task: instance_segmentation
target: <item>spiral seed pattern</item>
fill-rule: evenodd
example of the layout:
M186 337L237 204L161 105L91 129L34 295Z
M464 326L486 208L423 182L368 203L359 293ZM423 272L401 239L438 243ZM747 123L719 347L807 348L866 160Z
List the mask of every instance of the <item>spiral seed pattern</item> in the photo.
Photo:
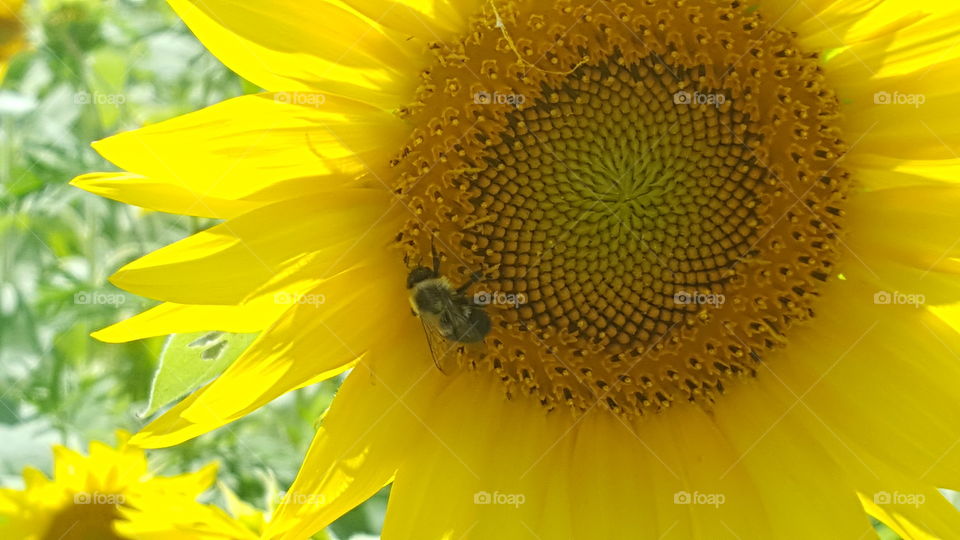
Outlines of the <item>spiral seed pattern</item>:
M413 214L396 240L406 258L428 258L431 242L443 253L444 273L457 283L480 271L488 278L474 287L524 301L487 307L494 325L481 352L458 349L462 368L489 371L503 382L508 396L530 396L549 410L562 403L582 412L599 403L616 414L634 415L662 409L679 400L710 404L737 377L753 375L772 350L785 346L790 327L813 317L818 285L832 277L848 179L835 164L845 150L837 128L837 98L825 85L816 55L799 52L789 34L766 24L761 13L734 2L645 1L641 2L493 2L472 23L472 31L459 42L431 44L436 60L423 75L417 100L400 113L416 128L395 160L396 192Z

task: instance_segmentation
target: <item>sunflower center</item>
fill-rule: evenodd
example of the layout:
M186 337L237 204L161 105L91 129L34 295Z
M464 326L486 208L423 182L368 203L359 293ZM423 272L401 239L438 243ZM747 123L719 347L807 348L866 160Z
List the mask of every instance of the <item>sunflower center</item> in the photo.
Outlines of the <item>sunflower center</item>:
M117 509L117 505L100 503L82 504L71 503L56 514L49 525L43 538L47 540L83 540L96 539L103 540L122 539L113 529L113 523L119 516ZM109 498L116 498L114 494ZM98 495L103 497L103 493Z
M485 278L469 290L491 317L492 327L482 349L455 347L462 369L490 370L503 382L509 396L530 395L550 410L561 402L582 411L599 404L619 414L642 414L684 400L708 403L723 391L730 378L752 375L771 350L784 345L790 326L813 317L812 301L820 284L831 276L847 175L834 167L844 148L838 136L836 97L825 87L816 56L798 51L790 35L765 24L762 14L734 2L645 1L641 2L492 2L473 22L471 33L458 43L431 44L438 60L425 72L417 101L402 113L416 128L395 162L398 194L413 212L397 241L408 260L428 258L432 243L443 257L442 273L457 285L478 272Z

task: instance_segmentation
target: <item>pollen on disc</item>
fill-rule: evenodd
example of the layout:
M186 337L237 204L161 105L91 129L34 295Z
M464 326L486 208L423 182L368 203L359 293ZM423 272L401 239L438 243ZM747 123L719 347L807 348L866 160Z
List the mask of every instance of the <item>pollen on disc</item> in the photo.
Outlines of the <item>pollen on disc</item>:
M760 10L749 10L738 2L697 3L651 0L642 2L492 2L472 21L470 32L457 41L430 44L435 61L423 74L417 99L400 113L416 128L393 162L395 189L412 216L397 237L396 245L409 260L426 259L434 242L441 253L446 276L460 284L477 271L487 278L475 287L513 301L486 305L493 325L481 351L458 347L461 368L483 371L500 380L510 398L535 400L550 410L562 404L580 412L599 405L614 413L634 416L664 409L681 400L709 404L736 378L753 375L772 350L783 346L791 327L814 316L813 302L822 283L833 275L848 179L835 164L846 148L838 135L838 100L826 84L815 55L804 52Z

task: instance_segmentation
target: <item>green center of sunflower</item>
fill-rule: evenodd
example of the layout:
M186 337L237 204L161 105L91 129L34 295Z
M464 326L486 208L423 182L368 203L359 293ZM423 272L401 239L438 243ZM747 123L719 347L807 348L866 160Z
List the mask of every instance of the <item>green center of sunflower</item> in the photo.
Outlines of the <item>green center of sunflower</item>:
M711 402L734 377L753 375L772 349L785 345L790 327L813 316L812 301L820 284L832 275L847 175L834 167L844 149L837 133L837 98L825 87L816 56L799 52L789 34L766 25L760 13L735 2L646 1L640 2L497 2L488 4L462 42L431 45L438 60L425 72L417 101L401 113L416 127L396 161L397 193L414 213L397 240L408 260L427 259L433 243L443 258L442 272L456 285L478 272L486 278L468 291L490 315L492 326L480 353L471 347L453 347L463 369L489 370L503 382L509 396L530 395L550 410L561 402L583 411L599 404L619 414L638 414L666 407L677 400Z

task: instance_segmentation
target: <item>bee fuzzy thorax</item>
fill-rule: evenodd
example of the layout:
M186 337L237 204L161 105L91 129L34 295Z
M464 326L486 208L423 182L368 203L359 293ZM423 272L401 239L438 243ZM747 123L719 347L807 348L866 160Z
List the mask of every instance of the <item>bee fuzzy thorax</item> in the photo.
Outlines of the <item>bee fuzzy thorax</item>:
M441 372L446 372L441 363L452 350L463 344L480 344L491 329L490 319L483 307L476 304L463 293L474 280L468 282L457 288L452 285L449 279L439 274L439 259L435 254L434 269L418 266L411 270L407 278L410 304L414 314L420 318L434 362Z
M435 300L442 297L457 294L447 277L442 276L420 280L408 288L410 292L409 297L411 305L418 316L425 310L432 312L436 310L430 308L435 304Z

